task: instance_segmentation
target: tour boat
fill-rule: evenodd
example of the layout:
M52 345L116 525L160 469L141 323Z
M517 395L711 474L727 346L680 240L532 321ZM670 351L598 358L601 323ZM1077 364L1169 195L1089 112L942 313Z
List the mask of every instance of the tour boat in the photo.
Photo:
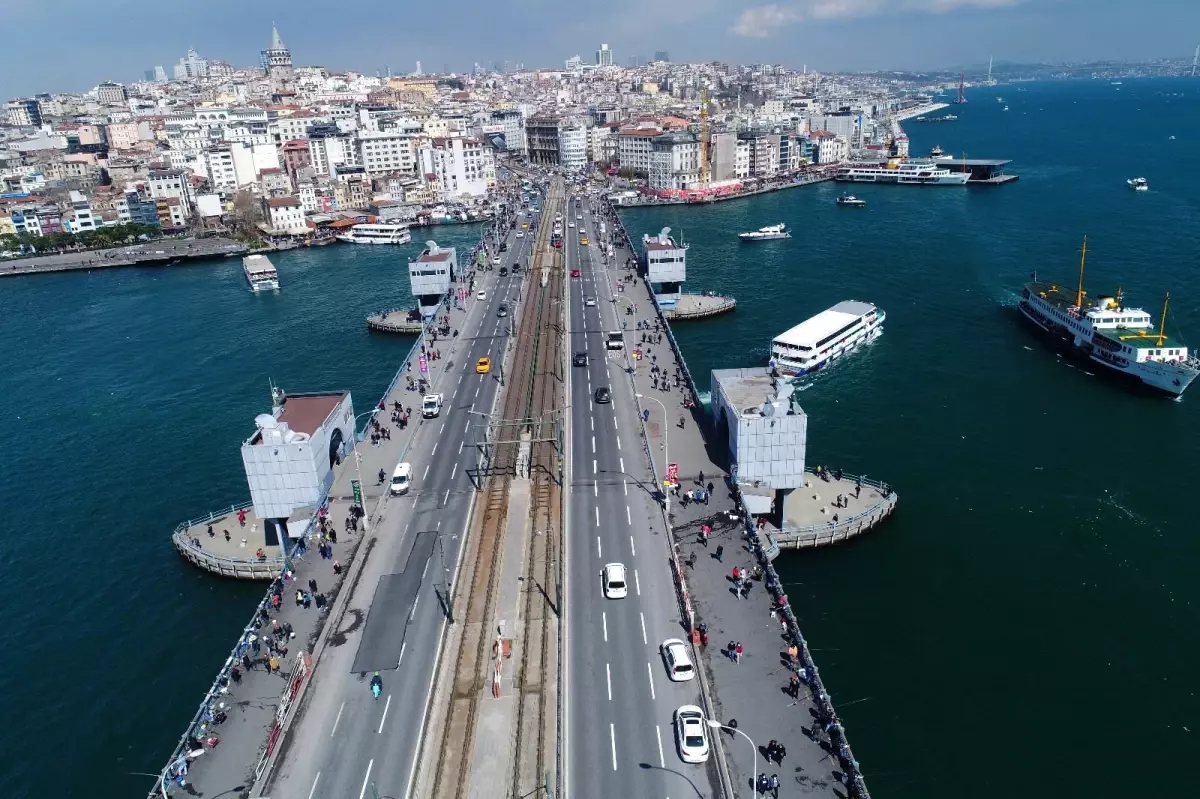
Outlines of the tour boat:
M836 199L836 204L844 206L855 207L864 207L867 205L866 201L849 194L844 194Z
M1107 372L1132 379L1149 388L1175 396L1181 395L1200 372L1200 360L1193 356L1182 342L1166 334L1165 327L1170 295L1166 297L1157 331L1148 313L1142 309L1123 306L1121 290L1114 296L1099 295L1094 300L1087 297L1082 284L1088 246L1085 237L1082 249L1078 285L1074 290L1051 282L1037 281L1036 272L1025 286L1018 309L1026 319L1072 354L1105 368Z
M276 269L269 259L264 255L254 254L243 257L243 271L250 288L254 292L273 290L278 290L280 286Z
M763 227L756 231L739 233L739 238L744 241L758 241L790 238L791 234L786 228L784 222L779 224Z
M349 243L366 244L399 245L411 243L411 235L408 224L369 224L365 223L352 226L347 232L337 234L336 238L340 241Z
M856 349L860 344L873 340L882 334L886 314L871 303L856 301L843 301L781 334L773 340L771 350L771 366L784 376L803 376L817 371L832 361Z
M972 178L969 171L953 171L932 161L913 161L892 159L885 162L851 163L840 168L835 174L835 180L843 182L862 182L903 185L947 186L963 186Z

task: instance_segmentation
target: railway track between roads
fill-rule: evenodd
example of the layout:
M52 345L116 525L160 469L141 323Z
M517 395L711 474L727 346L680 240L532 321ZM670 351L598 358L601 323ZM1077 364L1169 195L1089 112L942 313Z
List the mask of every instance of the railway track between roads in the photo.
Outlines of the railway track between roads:
M504 394L500 439L509 441L485 445L487 456L476 477L483 493L463 571L471 580L455 601L455 615L463 627L453 672L452 687L438 751L432 795L438 799L461 798L470 780L471 758L475 743L480 704L492 681L501 641L491 624L495 616L503 543L507 529L511 487L518 470L519 447L510 431L520 429L539 439L542 424L531 417L553 407L560 376L553 360L560 351L558 329L548 330L557 312L561 320L561 259L549 244L553 216L563 207L562 188L558 187L548 196L538 231L534 257L517 312L517 326ZM518 686L517 759L513 786L531 784L523 778L523 750L534 733L539 746L529 770L535 782L544 769L546 691L542 688L548 676L544 668L557 637L544 635L548 623L545 603L534 602L528 591L551 590L556 582L545 582L551 566L544 535L538 534L552 523L559 530L556 453L545 455L542 446L534 444L530 456L532 486L531 505L535 525L530 543L522 609L525 627L514 685ZM546 285L542 285L541 269L547 266L551 269ZM526 696L537 699L527 719ZM555 475L549 486L538 475ZM519 428L507 423L527 419ZM539 614L531 624L530 612Z

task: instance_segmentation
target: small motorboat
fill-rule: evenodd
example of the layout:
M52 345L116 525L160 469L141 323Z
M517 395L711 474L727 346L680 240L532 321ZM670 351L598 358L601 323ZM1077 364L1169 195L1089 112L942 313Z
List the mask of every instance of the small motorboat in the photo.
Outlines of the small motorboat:
M849 194L844 194L836 199L836 204L843 206L856 207L864 207L867 205L866 201Z
M1129 188L1135 191L1148 191L1148 183L1144 177L1137 177L1129 179L1126 181Z
M754 241L773 240L791 238L791 233L787 230L785 222L779 224L763 227L756 231L740 233L739 238L743 241Z

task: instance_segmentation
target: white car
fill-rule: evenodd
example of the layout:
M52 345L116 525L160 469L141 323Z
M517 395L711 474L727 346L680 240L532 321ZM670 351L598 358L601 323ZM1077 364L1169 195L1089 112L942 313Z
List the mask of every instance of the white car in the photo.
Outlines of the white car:
M625 566L620 563L610 563L605 565L601 575L604 595L609 599L621 599L626 597L628 592Z
M390 492L394 495L400 495L405 493L409 490L411 483L411 465L406 462L401 462L396 467L393 473L390 483Z
M700 708L693 705L679 706L674 715L674 722L676 741L680 757L685 763L698 764L706 763L709 755L708 727Z
M569 221L568 223L568 227L570 228L574 228L576 226L575 225L574 221Z
M581 214L577 214L576 220L582 221L583 218Z
M596 302L595 298L589 296L584 298L584 303L586 307L596 307Z
M516 238L523 238L525 234L524 235L524 231L518 230L515 235Z
M479 290L476 295L477 300L486 300L486 290Z
M679 638L665 639L660 646L660 651L671 681L681 682L691 680L695 675L695 670L689 655L685 642Z

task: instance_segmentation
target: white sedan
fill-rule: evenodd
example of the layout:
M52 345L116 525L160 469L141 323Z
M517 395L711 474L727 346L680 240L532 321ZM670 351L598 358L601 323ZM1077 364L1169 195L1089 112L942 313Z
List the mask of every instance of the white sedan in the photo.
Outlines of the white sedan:
M476 293L477 300L486 300L487 296L486 291L481 289Z
M709 756L708 727L700 708L693 705L679 706L674 715L674 722L676 741L680 757L685 763L698 764L705 763Z
M515 233L515 238L523 238L525 234L524 233L523 231L519 230Z
M689 655L685 642L679 638L665 639L660 645L660 651L671 681L681 682L693 679L695 675L695 670Z
M610 563L605 565L601 575L604 595L609 599L621 599L627 596L627 587L625 566L620 563Z
M569 221L568 223L568 227L573 228L575 227L575 222L573 221Z
M596 302L595 298L589 296L584 298L584 303L586 307L596 307Z

